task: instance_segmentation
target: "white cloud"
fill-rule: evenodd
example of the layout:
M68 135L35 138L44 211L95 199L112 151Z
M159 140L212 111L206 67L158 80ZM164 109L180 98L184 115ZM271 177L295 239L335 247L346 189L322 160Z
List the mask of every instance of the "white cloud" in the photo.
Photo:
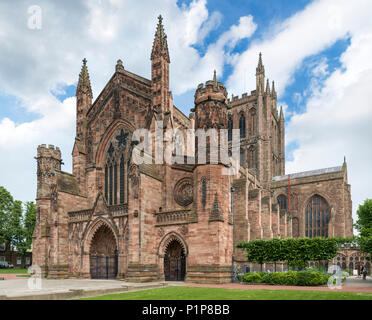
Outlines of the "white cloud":
M55 1L39 0L38 4L42 10L42 30L32 30L27 27L29 0L16 1L0 1L0 74L1 92L16 98L27 112L36 113L39 118L33 121L17 123L8 117L0 118L0 153L9 155L0 159L0 167L8 169L0 174L0 183L8 186L15 197L24 200L30 200L34 195L34 173L28 175L23 186L17 186L17 180L7 172L20 172L35 167L35 157L37 144L48 143L60 146L66 164L65 171L71 171L71 152L74 140L75 114L74 99L67 99L62 103L50 93L61 93L64 85L76 84L83 56L87 58L94 98L97 96L113 73L116 61L121 58L126 69L143 76L150 78L150 56L158 15L162 14L167 35L172 63L170 69L171 88L175 95L196 87L198 83L211 78L215 67L221 73L226 59L224 46L209 46L203 57L192 45L201 44L211 31L218 27L222 19L222 15L216 11L209 13L206 4L207 0L194 0L189 4L178 7L175 0L155 0L143 2L118 0L103 1L97 0L88 1L76 0ZM249 26L253 26L252 19L242 18L237 26L231 27L230 34L224 34L224 44L229 44L229 51L239 39L250 36ZM0 112L6 106L0 106Z
M234 71L227 81L229 91L235 94L242 92L244 74L252 75L247 80L249 88L255 88L255 71L259 51L263 53L266 76L275 81L279 97L294 80L293 76L306 58L318 54L332 45L338 40L350 38L351 44L340 59L342 66L330 74L328 68L328 61L324 59L306 67L312 71L310 85L305 91L296 93L293 97L296 104L306 103L305 113L296 114L296 109L287 127L286 141L287 145L294 142L300 147L293 152L293 161L286 163L286 169L290 173L332 166L341 165L345 154L348 160L349 181L352 185L352 192L354 219L357 206L371 195L372 168L371 164L372 152L370 140L372 130L370 124L372 120L372 106L370 100L370 85L372 78L371 54L372 50L372 21L370 17L372 10L372 2L367 0L316 0L301 11L279 24L266 33L264 38L254 41L246 51L236 56L233 62Z

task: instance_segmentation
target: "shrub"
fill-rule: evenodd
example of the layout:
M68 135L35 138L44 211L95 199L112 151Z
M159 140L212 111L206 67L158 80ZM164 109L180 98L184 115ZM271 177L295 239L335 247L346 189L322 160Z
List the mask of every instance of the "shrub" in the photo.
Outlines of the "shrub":
M261 283L262 281L262 277L260 273L256 272L251 272L253 273L248 273L243 276L242 279L243 282L252 283Z
M285 272L285 284L288 285L296 285L297 283L297 272L293 271L287 271L289 272Z
M304 271L298 271L276 272L271 273L265 272L258 272L248 273L243 276L242 281L250 283L262 283L274 285L286 285L309 286L316 286L323 285L327 284L330 274L322 273L317 271L309 270Z
M307 271L299 271L297 274L297 285L300 286L316 286L323 285L327 284L328 279L330 275L315 271L305 270Z

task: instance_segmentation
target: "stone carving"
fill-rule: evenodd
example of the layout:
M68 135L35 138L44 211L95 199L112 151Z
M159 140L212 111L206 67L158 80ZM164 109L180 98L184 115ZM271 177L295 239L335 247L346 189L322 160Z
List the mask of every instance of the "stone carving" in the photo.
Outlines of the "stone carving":
M116 140L118 141L118 147L120 148L122 144L125 147L127 143L128 133L125 133L123 129L121 129L120 135L116 136Z
M184 237L188 232L188 227L186 225L182 225L184 226L180 227L179 231Z
M180 205L185 207L192 203L193 201L193 182L191 178L183 178L177 182L174 188L174 198L176 202Z
M136 165L132 165L130 168L130 173L129 178L130 178L133 195L134 199L138 199L139 185L139 171L137 166Z
M158 231L158 235L159 237L163 237L165 232L163 228L160 228Z
M92 157L93 150L92 152L93 136L91 128L88 129L87 140L87 159L88 163L91 163L92 161L93 155Z
M51 201L52 207L54 211L57 211L58 207L58 197L57 186L56 184L52 184L51 187Z

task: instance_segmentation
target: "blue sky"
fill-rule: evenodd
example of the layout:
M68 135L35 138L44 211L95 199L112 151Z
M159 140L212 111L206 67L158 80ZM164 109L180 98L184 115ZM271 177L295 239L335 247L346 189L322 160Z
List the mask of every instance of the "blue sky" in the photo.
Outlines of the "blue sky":
M213 0L156 0L134 1L112 0L108 1L96 0L37 1L41 10L42 26L40 30L30 28L28 8L35 3L27 0L14 1L4 0L0 4L0 152L10 156L0 158L0 184L8 188L17 200L34 200L36 187L36 164L33 158L38 144L46 143L57 145L61 148L65 165L62 169L71 173L71 153L75 131L75 91L82 58L87 57L94 98L96 98L113 73L117 59L122 59L126 69L145 77L150 78L150 53L158 15L163 14L170 52L170 84L175 103L187 116L193 104L194 89L200 83L212 78L214 68L230 94L238 95L255 90L255 70L258 59L258 52L262 52L267 77L276 83L279 104L284 106L286 122L286 172L289 173L342 165L344 155L348 159L349 177L352 187L354 216L358 205L370 196L372 173L371 166L372 148L368 148L372 134L369 86L372 81L372 24L369 13L372 9L370 0L296 0L235 1Z

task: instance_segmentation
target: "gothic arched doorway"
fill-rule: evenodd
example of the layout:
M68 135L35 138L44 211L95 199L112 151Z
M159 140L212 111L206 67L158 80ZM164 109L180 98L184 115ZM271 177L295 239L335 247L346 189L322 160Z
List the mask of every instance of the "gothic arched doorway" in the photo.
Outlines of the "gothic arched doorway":
M107 225L102 225L95 233L91 243L90 250L90 273L92 279L112 279L116 278L118 271L118 262L117 247L115 237L111 229Z
M165 252L164 261L164 272L166 281L184 281L186 272L186 258L185 254L184 249L178 241L174 240L169 243Z

